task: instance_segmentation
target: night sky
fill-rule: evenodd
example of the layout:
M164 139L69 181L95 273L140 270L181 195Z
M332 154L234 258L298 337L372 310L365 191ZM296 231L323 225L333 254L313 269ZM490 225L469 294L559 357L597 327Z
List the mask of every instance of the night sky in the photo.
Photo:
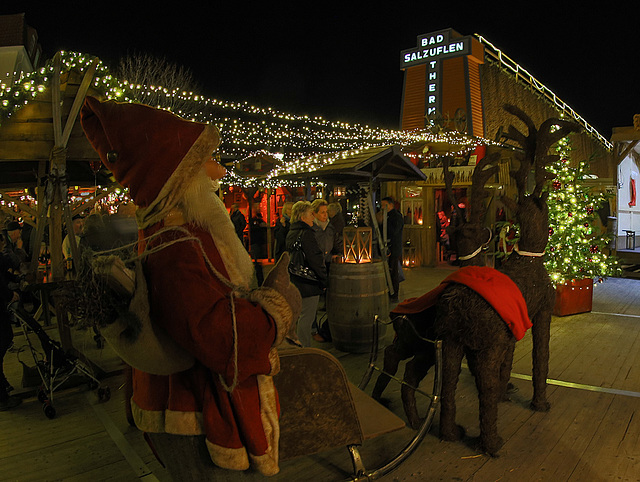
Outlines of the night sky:
M399 68L401 50L416 46L416 36L450 27L466 36L478 32L551 89L609 139L612 127L631 125L633 115L640 112L637 21L640 7L620 7L618 2L608 2L607 7L587 8L585 2L553 2L546 9L544 2L473 2L446 2L448 6L439 6L438 2L385 2L384 6L372 7L373 2L315 2L249 2L179 1L165 7L144 2L51 2L14 2L2 0L0 14L26 12L27 22L36 29L47 58L60 48L99 56L108 67L117 65L119 58L133 52L149 53L189 68L202 86L204 95L222 100L243 101L288 112L383 127L398 128L403 74Z

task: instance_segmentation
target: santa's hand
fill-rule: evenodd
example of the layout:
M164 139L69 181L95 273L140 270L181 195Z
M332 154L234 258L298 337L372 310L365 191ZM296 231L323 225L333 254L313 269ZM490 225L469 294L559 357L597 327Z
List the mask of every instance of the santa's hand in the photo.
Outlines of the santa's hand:
M295 327L302 308L302 303L300 294L296 287L290 282L288 273L289 255L285 252L266 278L262 286L248 293L247 298L251 301L260 305L274 320L276 324L277 332L273 345L277 346L287 338L297 339L295 335Z
M302 307L301 297L299 291L290 281L288 269L290 258L288 252L285 251L274 267L267 276L262 286L272 288L279 292L286 300L292 312L292 320L287 337L297 342L296 327L297 323Z

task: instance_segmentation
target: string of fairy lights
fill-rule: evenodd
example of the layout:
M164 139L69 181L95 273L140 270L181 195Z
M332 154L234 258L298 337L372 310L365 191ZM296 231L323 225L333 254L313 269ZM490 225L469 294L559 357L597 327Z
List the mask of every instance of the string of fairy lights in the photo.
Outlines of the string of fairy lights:
M572 149L569 138L562 138L554 148L561 159L546 169L554 175L554 180L547 186L549 213L549 240L545 257L545 266L554 285L563 284L570 281L588 278L599 281L606 277L620 275L621 269L618 258L607 254L612 235L606 233L602 224L597 223L598 211L608 200L611 195L593 190L586 182L590 171L589 161L585 160L575 163L570 162Z
M82 73L97 61L92 87L109 99L125 102L134 102L146 98L178 98L184 109L173 110L176 115L196 121L213 124L220 130L222 140L218 155L227 160L232 159L234 167L252 157L269 156L275 161L275 168L261 176L241 176L232 168L221 183L233 186L267 188L300 186L303 182L295 180L295 174L313 172L322 167L375 148L392 145L410 146L425 143L447 143L450 156L458 157L465 156L481 145L497 144L486 139L474 138L451 131L432 132L428 130L400 131L327 120L318 116L312 117L283 112L270 107L259 107L246 102L224 101L177 89L135 84L115 78L104 64L95 57L75 52L60 52L62 73L76 70ZM547 267L555 285L584 275L594 278L610 275L618 270L617 260L604 254L607 240L594 235L591 230L595 207L603 201L600 197L586 194L580 189L583 166L576 171L565 163L553 170L557 180L549 188L553 208L549 248L546 258ZM46 91L53 76L53 60L37 71L24 74L11 83L0 83L0 125L14 113ZM96 191L90 194L79 192L70 194L72 203L87 202L104 192L96 185ZM113 207L129 197L125 189L108 193L104 200ZM419 150L410 154L425 165L442 154ZM557 149L568 159L570 149L563 140ZM31 205L34 200L26 193L16 199L20 202ZM3 197L0 205L17 210L17 205ZM306 179L314 185L324 185L319 179Z
M349 155L356 150L365 151L372 148L397 144L405 146L423 142L446 142L453 147L452 156L463 156L474 150L479 144L489 144L493 141L464 136L454 132L433 133L425 130L409 131L393 130L329 120L316 116L299 115L280 111L271 107L259 107L246 102L225 101L182 90L135 84L115 78L106 66L96 57L75 52L61 51L60 55L62 72L76 70L82 73L96 60L97 64L92 87L109 99L130 103L136 99L161 96L179 98L186 108L174 111L176 115L196 121L213 124L220 130L222 140L219 154L223 160L234 160L234 165L261 152L268 152L278 159L278 165L269 175L255 178L238 176L231 169L222 183L231 185L268 187L301 185L301 181L277 179L279 175L309 172ZM53 60L35 72L23 74L10 85L0 84L0 124L18 110L46 90L53 76ZM426 162L437 154L427 152L415 152L411 156Z

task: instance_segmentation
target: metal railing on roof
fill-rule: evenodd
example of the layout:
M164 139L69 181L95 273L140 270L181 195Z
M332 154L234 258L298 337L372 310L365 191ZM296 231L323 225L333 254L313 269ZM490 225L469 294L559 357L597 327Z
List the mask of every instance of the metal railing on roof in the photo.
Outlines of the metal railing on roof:
M478 34L474 34L485 47L485 52L491 57L498 61L502 67L511 72L515 77L517 81L521 81L534 89L541 94L565 114L584 127L588 134L595 138L609 150L613 149L613 145L571 107L562 100L553 92L533 76L529 72L506 55L485 38Z

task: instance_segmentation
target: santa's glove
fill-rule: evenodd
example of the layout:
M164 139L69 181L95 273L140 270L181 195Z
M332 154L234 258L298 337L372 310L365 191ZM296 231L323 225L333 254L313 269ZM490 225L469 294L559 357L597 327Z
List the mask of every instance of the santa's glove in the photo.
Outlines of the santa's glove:
M302 307L301 297L297 288L290 282L288 269L289 261L289 255L286 251L281 257L267 276L262 286L252 291L249 297L253 301L259 303L276 321L277 331L274 347L279 345L287 338L297 343L296 326Z

